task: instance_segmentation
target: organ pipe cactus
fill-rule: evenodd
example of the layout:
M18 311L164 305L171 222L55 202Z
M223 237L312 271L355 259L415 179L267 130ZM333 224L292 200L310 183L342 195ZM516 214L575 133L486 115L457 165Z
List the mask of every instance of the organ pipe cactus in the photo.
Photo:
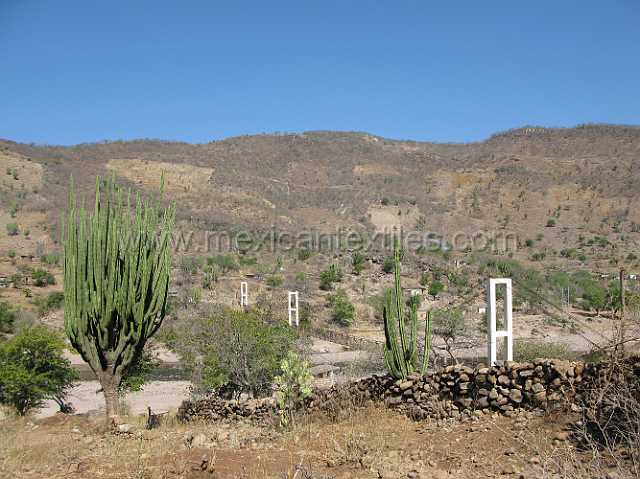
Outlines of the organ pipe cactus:
M107 419L118 413L118 400L117 389L127 369L140 359L146 342L159 328L166 312L171 266L171 244L170 237L175 217L175 206L160 209L155 202L144 201L136 194L135 205L131 205L131 191L125 192L116 185L112 177L102 189L99 177L96 182L95 204L92 212L87 212L83 205L78 209L72 181L67 214L63 225L65 302L64 307L65 329L71 343L95 374L101 385L105 398Z
M428 365L431 343L431 315L428 311L425 325L424 342L421 364L419 365L417 333L417 303L412 303L407 315L405 313L400 274L401 253L399 244L396 240L394 247L394 289L387 291L383 308L385 339L384 359L389 372L394 378L402 379L414 372L425 373Z

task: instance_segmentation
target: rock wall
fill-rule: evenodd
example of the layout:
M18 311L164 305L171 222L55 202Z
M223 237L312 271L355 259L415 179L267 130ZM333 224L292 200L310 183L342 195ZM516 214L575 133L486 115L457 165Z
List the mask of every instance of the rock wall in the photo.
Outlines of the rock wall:
M255 422L271 422L276 415L277 411L275 400L272 398L261 399L229 400L216 396L210 396L208 397L184 401L178 410L177 416L180 421L188 421L196 419L208 421L232 421L247 420Z
M306 411L334 414L374 402L383 403L388 407L400 410L415 419L432 418L436 419L453 418L463 415L481 414L485 411L495 411L508 415L519 409L533 410L541 413L562 407L570 407L577 409L583 383L587 377L597 377L600 370L598 366L551 360L537 360L532 363L498 362L493 368L480 365L474 368L462 365L449 366L422 376L416 373L403 380L395 380L389 375L367 377L356 382L335 386L327 390L314 392L306 401ZM196 418L213 420L234 419L271 420L278 411L273 399L240 401L230 401L215 397L193 401L185 401L179 411L179 417L184 420Z

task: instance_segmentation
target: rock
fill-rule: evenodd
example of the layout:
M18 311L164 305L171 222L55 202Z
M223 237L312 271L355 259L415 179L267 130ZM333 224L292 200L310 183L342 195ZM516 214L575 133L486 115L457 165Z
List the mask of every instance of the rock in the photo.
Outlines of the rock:
M523 398L522 399L522 394L520 390L516 389L512 389L509 395L509 399L512 401L516 403L521 403Z
M540 464L541 460L539 456L534 456L529 459L529 463L532 464L536 465Z
M505 375L500 375L497 380L499 384L501 384L507 386L509 385L511 381L509 377Z
M117 425L117 432L125 434L129 434L133 433L134 429L133 425L126 423L121 424Z
M191 445L192 448L200 448L205 447L208 443L209 442L206 435L204 433L200 433L196 435L195 435L192 440Z
M533 384L531 390L536 394L545 391L545 390L544 386L540 383L537 383Z
M414 381L405 381L399 384L399 388L403 391L404 391L412 387L414 383L412 382Z
M559 431L555 433L554 432L553 439L554 439L562 442L568 440L570 433L566 431Z

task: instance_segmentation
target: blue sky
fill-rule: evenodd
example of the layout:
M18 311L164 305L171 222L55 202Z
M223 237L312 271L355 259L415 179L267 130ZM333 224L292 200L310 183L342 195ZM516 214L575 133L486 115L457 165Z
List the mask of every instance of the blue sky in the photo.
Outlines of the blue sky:
M26 142L61 144L146 137L201 142L237 135L279 131L332 130L365 131L387 137L436 141L475 141L501 130L524 125L565 126L591 122L640 124L640 4L637 0L471 1L452 2L323 0L219 2L212 0L0 0L0 137Z

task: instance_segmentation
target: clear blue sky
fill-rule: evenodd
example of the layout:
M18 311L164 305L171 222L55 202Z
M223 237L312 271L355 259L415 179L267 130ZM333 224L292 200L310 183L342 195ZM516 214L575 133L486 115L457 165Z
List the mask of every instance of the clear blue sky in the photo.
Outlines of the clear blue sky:
M307 0L288 1L142 0L0 0L0 137L26 142L58 144L145 137L202 142L236 135L278 131L299 131L320 129L365 131L393 138L441 141L471 141L483 139L494 132L523 125L566 126L590 122L640 124L640 3L636 0L441 1Z

